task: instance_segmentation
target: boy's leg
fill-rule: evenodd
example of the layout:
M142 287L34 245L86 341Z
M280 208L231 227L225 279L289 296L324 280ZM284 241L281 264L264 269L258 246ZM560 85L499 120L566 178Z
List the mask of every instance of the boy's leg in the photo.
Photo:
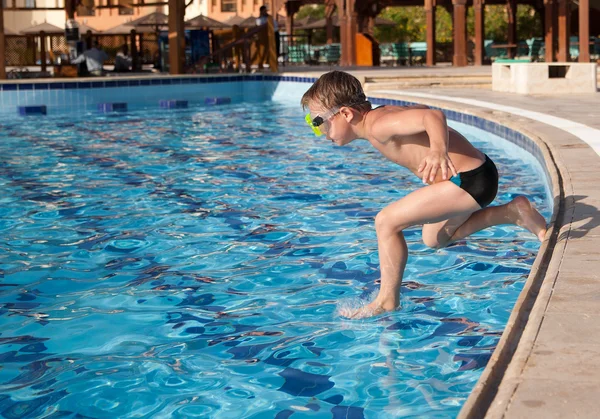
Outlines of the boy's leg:
M540 241L543 241L546 231L546 222L542 215L533 207L527 198L523 196L518 196L509 203L504 205L486 207L475 212L465 219L460 217L438 223L423 226L423 239L426 244L431 247L443 247L452 242L459 240L479 231L492 226L506 224L513 224L525 228L537 236Z
M466 219L474 212L480 209L476 201L466 192L451 182L441 182L420 189L411 193L400 200L386 207L377 215L375 222L378 242L381 276L381 282L379 294L371 304L355 312L341 312L344 316L356 318L370 316L381 312L394 310L399 306L400 287L408 253L402 230L411 226L425 223L438 222L456 217Z

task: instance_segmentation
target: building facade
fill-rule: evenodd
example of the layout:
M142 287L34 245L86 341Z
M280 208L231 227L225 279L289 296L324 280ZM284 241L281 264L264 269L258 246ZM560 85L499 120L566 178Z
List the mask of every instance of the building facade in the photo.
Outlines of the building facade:
M103 31L128 22L154 12L160 12L168 14L168 5L137 6L141 0L84 0L77 9L76 20L89 26L99 31ZM64 0L2 0L4 7L4 25L7 33L18 33L22 30L46 22L64 29L66 17L64 9L65 4ZM211 15L211 10L231 9L226 0L194 0L186 9L185 20L190 19L201 14L212 17L219 20L219 18ZM241 7L234 6L234 10L243 10L242 0L237 0ZM262 0L244 0L243 3L250 2L254 3ZM118 7L110 8L102 8L110 4ZM44 8L52 10L36 10L36 8ZM227 12L223 16L235 15ZM258 15L258 7L256 7L256 15ZM209 6L217 3L213 8ZM20 9L14 11L13 7ZM248 17L252 13L247 13ZM222 1L225 5L221 5Z

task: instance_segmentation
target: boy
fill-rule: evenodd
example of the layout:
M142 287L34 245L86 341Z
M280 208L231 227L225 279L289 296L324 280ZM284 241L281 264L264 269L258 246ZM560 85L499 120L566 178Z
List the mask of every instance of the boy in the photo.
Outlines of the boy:
M343 316L354 318L366 317L398 309L400 301L400 287L408 255L407 247L402 230L423 223L423 241L429 247L440 248L488 227L503 224L515 224L527 229L543 241L546 231L546 221L524 196L519 196L506 205L488 207L497 194L498 176L494 163L458 132L448 127L443 112L423 106L410 107L386 106L372 109L358 80L350 74L339 71L332 71L321 76L302 97L301 105L311 113L305 118L317 135L324 133L328 139L338 145L343 146L357 139L365 139L388 159L407 168L421 179L426 186L389 205L377 214L375 221L380 261L381 281L379 293L375 300L359 310L341 312Z

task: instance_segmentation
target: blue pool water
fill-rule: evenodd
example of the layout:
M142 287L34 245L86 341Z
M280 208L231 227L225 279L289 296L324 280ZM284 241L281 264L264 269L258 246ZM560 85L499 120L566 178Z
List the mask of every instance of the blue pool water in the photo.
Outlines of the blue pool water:
M401 311L362 321L345 321L335 313L339 302L369 297L379 276L373 217L380 209L422 185L413 175L385 160L362 141L341 149L311 135L297 104L266 102L258 106L241 104L173 111L143 110L114 115L53 116L3 121L0 133L0 415L4 417L80 417L331 418L455 417L492 354L538 250L536 239L524 230L505 226L492 228L442 250L434 251L423 246L419 227L405 231L411 254L404 281ZM503 177L497 203L506 203L517 194L525 194L548 218L550 210L541 170L514 147L502 150L504 142L455 123L496 162Z

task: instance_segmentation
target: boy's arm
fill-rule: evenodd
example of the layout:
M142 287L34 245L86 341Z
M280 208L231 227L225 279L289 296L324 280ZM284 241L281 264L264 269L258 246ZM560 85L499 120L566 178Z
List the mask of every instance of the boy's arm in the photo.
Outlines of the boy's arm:
M403 111L385 114L374 122L371 131L374 138L380 142L385 143L397 136L408 136L426 132L430 142L430 151L418 167L418 172L422 174L423 183L432 182L435 178L439 169L442 169L442 179L448 179L448 169L456 176L457 173L448 155L448 128L445 116L442 111L425 108L410 108Z

